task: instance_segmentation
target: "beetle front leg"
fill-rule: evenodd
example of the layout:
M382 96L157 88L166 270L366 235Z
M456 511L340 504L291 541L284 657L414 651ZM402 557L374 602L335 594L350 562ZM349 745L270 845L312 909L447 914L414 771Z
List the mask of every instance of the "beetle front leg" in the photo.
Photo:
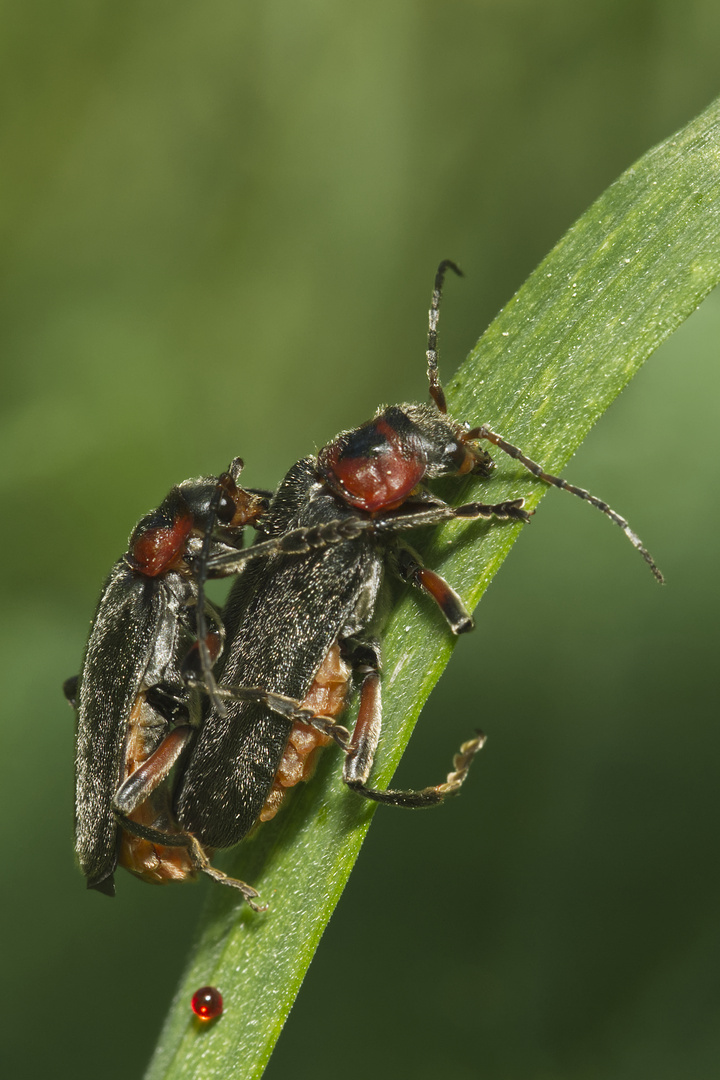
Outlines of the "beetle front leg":
M451 521L483 520L516 521L527 523L535 512L523 510L525 500L521 498L508 500L495 504L476 502L452 506L434 497L419 503L406 503L401 509L389 513L386 517L372 519L371 528L376 536L386 533L397 534L399 531L442 524Z
M418 790L379 790L367 786L381 732L382 718L381 688L378 650L373 650L375 658L374 664L364 663L365 672L360 693L360 704L356 723L343 771L343 779L350 788L367 799L405 808L422 808L439 804L449 795L457 792L465 780L474 756L484 746L485 736L479 731L475 738L464 743L453 759L453 768L443 783Z
M475 502L453 507L436 499L418 509L401 509L382 518L349 517L313 526L293 529L276 538L258 542L247 548L214 556L207 561L207 574L208 578L225 577L240 571L248 561L277 554L290 555L302 555L357 538L365 532L376 536L411 529L436 525L455 520L496 520L528 522L534 512L524 511L524 498L494 504Z

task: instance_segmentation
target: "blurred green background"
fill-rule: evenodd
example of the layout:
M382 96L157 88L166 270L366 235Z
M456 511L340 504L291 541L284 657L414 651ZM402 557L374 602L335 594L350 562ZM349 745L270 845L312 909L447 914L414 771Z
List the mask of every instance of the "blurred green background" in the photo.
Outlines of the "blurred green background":
M293 460L368 417L379 402L423 398L426 313L435 264L451 255L467 273L446 292L440 362L446 377L531 269L587 205L636 157L696 114L720 91L720 8L710 0L552 0L334 3L297 0L133 2L30 0L0 6L0 156L2 415L4 709L0 728L4 838L2 911L3 1075L115 1079L141 1076L182 965L208 885L154 890L120 874L115 902L86 891L72 860L72 718L59 686L78 666L97 595L134 522L183 477L221 470L235 453L245 456L247 483L272 487ZM481 724L489 741L461 798L435 813L409 815L381 810L266 1075L278 1079L299 1068L320 1077L412 1076L518 1080L716 1077L720 1060L719 973L716 651L717 410L720 303L715 295L656 355L595 430L566 473L628 515L668 576L661 591L617 531L574 500L551 492L477 613L478 631L462 641L421 722L398 779L410 785L433 780L468 729Z

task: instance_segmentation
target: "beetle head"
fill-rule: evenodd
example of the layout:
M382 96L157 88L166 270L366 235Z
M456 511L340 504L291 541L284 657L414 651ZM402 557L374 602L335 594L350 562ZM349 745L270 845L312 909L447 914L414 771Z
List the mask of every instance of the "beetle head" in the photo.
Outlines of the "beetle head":
M355 430L341 433L334 441L323 448L318 457L318 472L334 494L350 505L371 513L391 510L400 506L422 482L438 476L487 475L495 468L490 456L467 437L467 430L432 405L401 405L381 409L373 419Z
M205 477L187 480L173 488L160 506L141 520L131 534L126 561L136 571L148 577L154 578L174 570L182 570L192 537L203 538L211 514L216 515L218 531L222 534L238 535L245 525L254 523L267 507L267 499L241 488L237 481L243 466L241 459L236 458L229 470L219 478ZM219 484L221 491L216 510L212 507Z

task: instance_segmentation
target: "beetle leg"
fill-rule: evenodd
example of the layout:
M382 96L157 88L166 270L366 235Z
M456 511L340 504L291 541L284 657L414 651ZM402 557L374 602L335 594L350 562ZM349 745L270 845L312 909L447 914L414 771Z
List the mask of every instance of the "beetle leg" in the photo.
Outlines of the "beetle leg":
M520 498L495 504L476 502L455 506L440 502L435 505L413 511L399 511L384 518L375 519L369 523L373 532L377 534L386 532L395 533L402 530L430 526L453 520L495 519L528 522L533 512L524 511L524 499Z
M216 556L207 562L207 576L211 578L228 576L237 572L250 560L275 554L303 554L342 542L356 539L363 533L379 534L434 525L453 520L490 519L528 521L533 513L523 510L524 498L493 504L474 502L455 507L442 503L418 510L390 513L386 518L371 518L351 517L315 526L293 529L279 537L257 543L247 548Z
M179 725L185 725L189 723L190 710L184 686L167 683L152 685L145 693L145 698L147 702L156 713L170 724Z
M112 807L117 816L128 815L144 802L167 776L189 741L193 728L187 725L182 725L175 728L165 736L154 751L119 787L114 797Z
M242 881L231 877L211 865L207 855L196 837L189 833L184 835L188 845L188 851L195 868L218 883L234 888L241 892L245 901L252 910L261 913L267 911L268 905L258 904L253 901L260 895L253 887Z
M378 652L374 648L374 663L364 663L358 668L361 674L364 668L364 676L360 693L360 705L349 751L344 764L343 779L350 788L364 797L374 801L407 808L421 808L439 804L449 795L458 791L467 776L473 757L484 746L485 736L479 731L475 738L464 743L453 759L453 768L443 783L418 790L377 790L367 786L381 730L382 716L381 693Z
M351 517L314 526L306 526L293 529L275 538L258 542L249 547L219 555L209 559L207 565L207 577L212 578L228 576L239 571L248 561L277 554L290 555L300 555L338 543L356 539L360 534L374 529L374 522L370 519Z
M460 597L440 575L424 566L418 554L408 545L398 542L389 551L392 558L392 567L400 578L427 593L436 603L447 621L452 632L457 635L474 629L474 620L465 607Z
M241 892L245 900L254 911L261 912L267 910L267 905L259 905L253 902L260 895L253 887L242 881L229 876L211 865L207 854L198 840L192 833L180 831L167 832L137 823L121 812L114 810L122 828L136 836L164 847L185 847L194 870L205 874L217 882L234 888Z
M122 828L137 837L165 847L185 847L194 870L205 874L218 882L238 889L253 910L264 911L264 907L253 902L258 895L257 891L246 883L230 877L211 865L208 856L199 842L192 834L180 831L168 832L133 821L130 814L140 806L165 779L188 742L193 730L189 725L173 729L146 760L119 788L113 801L113 810Z
M331 717L315 713L312 709L304 707L298 700L278 693L267 691L260 687L218 686L216 692L219 697L231 700L248 700L260 703L290 721L304 723L333 739L342 749L347 750L350 743L350 734L347 728L335 722ZM190 686L203 685L190 680Z

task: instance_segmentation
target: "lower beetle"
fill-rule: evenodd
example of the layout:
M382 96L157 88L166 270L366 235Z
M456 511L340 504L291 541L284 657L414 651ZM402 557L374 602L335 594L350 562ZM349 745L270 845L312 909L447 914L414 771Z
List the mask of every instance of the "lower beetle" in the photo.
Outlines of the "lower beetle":
M215 658L222 648L223 630L217 612L201 597L202 613L198 618L198 597L194 566L204 547L211 557L236 551L241 544L244 526L255 523L268 504L262 494L246 491L237 484L243 461L235 459L226 475L188 480L173 488L159 508L139 521L130 538L128 551L115 565L104 586L93 621L80 675L65 682L65 693L77 710L75 830L77 858L90 888L114 896L114 870L118 863L147 881L162 882L190 876L198 868L221 878L198 847L152 843L153 829L170 839L174 830L168 785L163 782L187 745L200 711L200 696L183 681L182 667L196 642L198 621L204 626L206 613L213 625L209 634L203 630L203 647Z
M382 622L382 584L386 568L434 598L454 635L473 629L473 621L457 594L400 537L406 530L458 518L491 518L528 521L522 498L494 504L472 503L453 508L430 492L426 482L441 477L490 476L495 464L478 441L492 442L539 478L589 501L619 525L662 581L653 560L625 520L594 496L547 472L486 426L471 429L448 416L437 367L437 327L442 286L447 270L461 271L447 260L438 269L431 304L427 355L431 403L386 407L360 428L342 433L315 456L298 461L287 473L261 522L259 546L271 553L262 561L244 562L246 555L211 556L206 570L210 575L240 570L223 613L228 643L219 667L218 687L225 707L212 704L185 759L176 788L174 811L178 826L209 848L227 848L239 842L257 822L274 816L285 790L307 775L311 750L327 739L303 722L312 711L330 719L342 713L353 680L359 685L360 705L353 736L346 739L340 726L325 729L345 750L343 777L348 786L365 798L400 806L431 806L459 789L484 738L481 734L463 745L445 782L417 791L376 790L368 783L381 726L379 634ZM280 715L250 689L259 688L288 698L287 715Z

